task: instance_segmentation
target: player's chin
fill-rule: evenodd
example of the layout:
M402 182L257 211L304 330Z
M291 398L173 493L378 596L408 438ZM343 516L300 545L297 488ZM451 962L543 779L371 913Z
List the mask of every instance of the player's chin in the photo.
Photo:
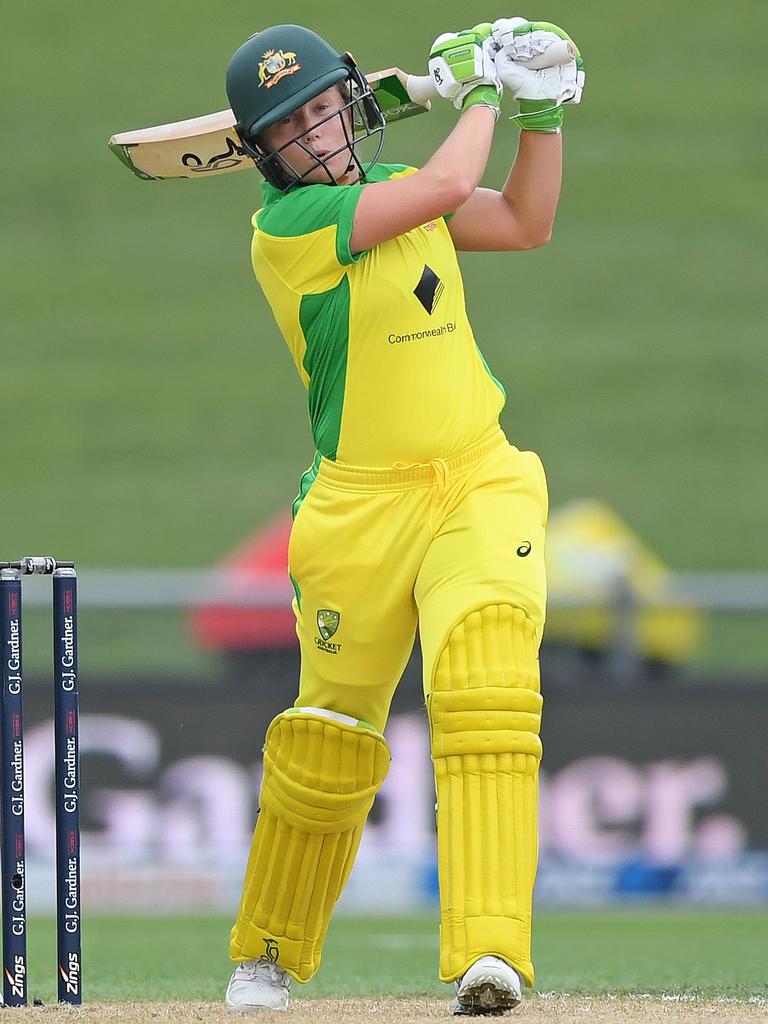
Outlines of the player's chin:
M319 163L306 175L305 180L311 183L321 183L330 184L332 179L336 184L350 184L357 180L357 168L347 149L323 160L323 164Z

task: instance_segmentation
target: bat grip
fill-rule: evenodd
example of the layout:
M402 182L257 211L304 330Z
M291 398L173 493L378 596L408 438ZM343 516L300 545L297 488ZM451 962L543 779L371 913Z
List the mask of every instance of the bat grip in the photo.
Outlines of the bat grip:
M574 44L569 40L560 39L548 46L545 52L527 61L517 61L521 66L534 70L566 64L575 59L578 52Z
M544 53L528 61L518 61L521 66L533 70L566 64L575 58L575 48L566 40L561 40L548 47ZM421 76L408 75L406 81L406 91L413 102L426 106L431 100L440 96L431 75Z
M434 81L430 75L420 76L408 75L406 81L406 90L411 100L416 103L426 106L431 100L439 96Z

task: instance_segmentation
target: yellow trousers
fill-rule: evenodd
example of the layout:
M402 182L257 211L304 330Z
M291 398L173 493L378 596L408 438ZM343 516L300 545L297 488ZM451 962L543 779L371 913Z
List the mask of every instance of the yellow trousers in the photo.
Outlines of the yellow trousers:
M295 705L322 707L365 720L382 732L395 688L409 659L418 625L423 656L425 696L430 694L438 657L454 627L471 612L490 604L508 604L524 610L540 642L545 616L544 534L547 511L546 482L538 455L512 447L498 428L471 448L449 459L394 469L355 468L321 460L317 476L297 511L289 547L289 569L298 593L294 603L301 654L300 693Z

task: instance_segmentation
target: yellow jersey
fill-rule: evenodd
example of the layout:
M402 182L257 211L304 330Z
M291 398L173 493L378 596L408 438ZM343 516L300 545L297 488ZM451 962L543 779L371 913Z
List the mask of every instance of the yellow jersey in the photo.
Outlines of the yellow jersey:
M343 186L312 184L283 193L266 183L262 184L264 204L253 216L252 263L257 277L308 393L309 414L316 450L325 458L350 465L383 467L447 457L470 446L496 424L506 396L500 383L493 377L476 344L466 313L462 279L453 243L444 217L427 223L361 253L350 253L350 241L356 205L366 184ZM412 167L377 164L368 172L367 181L386 181L416 172Z

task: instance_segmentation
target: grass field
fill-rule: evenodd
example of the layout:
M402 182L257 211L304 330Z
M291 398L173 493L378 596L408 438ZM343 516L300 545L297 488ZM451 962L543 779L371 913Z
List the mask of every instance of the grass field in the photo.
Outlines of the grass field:
M726 1000L761 1005L768 1016L768 980L765 969L765 953L768 946L768 915L753 913L680 912L661 910L602 913L539 913L536 922L534 953L537 969L536 999L564 996L581 998L617 996L678 997L688 1000ZM83 988L86 1002L195 1001L219 1003L231 968L225 954L230 920L221 918L92 918L85 920ZM437 957L436 922L433 917L362 918L338 916L331 927L321 971L307 986L295 987L297 997L352 997L447 998L448 988L436 981ZM46 919L30 923L30 995L48 1002L54 998L54 923Z
M245 0L233 0L220 10L173 1L105 7L86 0L67 13L52 0L9 8L3 28L13 43L3 61L1 126L10 143L0 155L5 206L1 252L3 547L14 553L53 549L86 565L208 565L291 500L312 453L302 390L248 266L249 216L259 202L256 172L199 182L143 183L131 177L105 148L110 133L225 107L223 72L230 54L266 17ZM550 1L528 13L563 23L580 42L590 70L584 104L567 117L565 186L554 242L537 253L463 257L470 315L482 350L511 397L502 424L518 445L539 449L549 470L553 506L582 495L608 500L674 568L765 568L764 518L768 489L760 441L768 432L762 389L768 367L764 325L768 199L762 184L767 154L762 112L757 0L729 4L727 28L691 0L630 6ZM289 17L321 30L370 70L395 63L422 72L427 48L437 32L501 13L498 6L449 1L432 10L398 0L356 16L353 8L295 0ZM390 130L386 158L421 163L451 128L453 112L440 104L433 113ZM515 131L502 122L485 184L500 185L515 147Z

